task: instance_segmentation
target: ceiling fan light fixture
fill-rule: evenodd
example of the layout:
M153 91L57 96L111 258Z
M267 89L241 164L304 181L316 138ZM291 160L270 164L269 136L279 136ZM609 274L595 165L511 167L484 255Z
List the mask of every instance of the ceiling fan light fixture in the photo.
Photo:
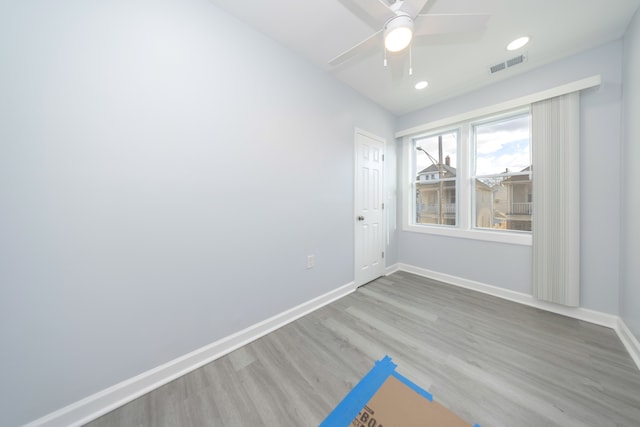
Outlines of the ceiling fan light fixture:
M395 52L401 51L409 45L413 36L413 21L409 15L404 14L400 14L386 22L384 34L385 47L388 51Z
M529 36L524 36L516 39L511 42L507 45L507 50L512 51L518 50L519 49L524 46L529 42L530 38Z

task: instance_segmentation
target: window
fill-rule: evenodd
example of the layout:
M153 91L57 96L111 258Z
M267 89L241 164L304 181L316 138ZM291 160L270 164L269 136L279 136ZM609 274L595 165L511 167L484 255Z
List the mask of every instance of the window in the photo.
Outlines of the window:
M569 121L571 126L562 131L564 148L567 139L574 143L578 143L572 132L579 111L577 107L569 112L563 113L538 110L542 102L600 85L601 77L597 75L492 105L488 105L449 117L439 118L437 109L428 115L436 120L397 132L396 137L403 138L401 191L402 195L402 227L404 231L531 246L533 232L541 231L531 222L533 203L540 197L541 192L532 197L532 184L545 188L545 199L549 190L558 191L557 186L574 198L578 196L579 177L568 173L574 166L566 167L560 177L547 174L547 148L544 144L549 138L544 134L548 120L555 117L555 127ZM416 142L427 137L447 133L442 130L457 133L456 161L451 162L452 167L456 167L456 180L455 204L457 212L455 225L438 224L418 222L416 213L417 157ZM496 155L493 162L483 157L483 151L490 148L489 142L483 143L482 136L488 133L489 125L504 121L503 130L508 129L507 124L513 119L512 125L520 116L526 117L533 134L541 139L540 145L532 138L528 138L529 150L544 160L537 165L533 174L531 160L508 162L510 166L503 166L499 163L501 159ZM487 191L482 185L493 186L497 174L503 187L510 186L513 191ZM548 216L543 212L536 216L534 223ZM481 169L483 163L497 167L486 170ZM531 107L539 112L532 118L530 112ZM575 99L566 101L571 105L578 104ZM567 155L569 160L577 161L576 156ZM568 164L565 158L561 163L563 167ZM573 200L570 209L574 209ZM511 143L519 141L515 138Z
M457 130L425 136L415 140L415 180L414 184L416 197L415 208L415 223L420 224L431 224L455 226L457 222L456 191L457 187L456 160L457 156L458 136Z
M405 138L406 166L411 178L410 198L404 198L410 205L410 213L404 229L429 233L526 244L531 242L532 190L530 115L528 108L467 120L447 128Z
M531 231L532 196L530 133L530 117L528 112L525 113L473 125L474 153L474 170L471 177L475 184L474 188L475 206L475 227L508 230Z

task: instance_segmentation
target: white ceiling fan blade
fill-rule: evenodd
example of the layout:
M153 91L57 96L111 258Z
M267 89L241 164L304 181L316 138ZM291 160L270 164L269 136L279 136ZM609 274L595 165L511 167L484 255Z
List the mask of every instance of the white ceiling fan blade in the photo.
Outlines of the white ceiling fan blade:
M424 8L428 0L404 0L400 6L400 10L405 12L409 14L414 19Z
M366 52L376 47L382 50L382 30L380 30L375 33L366 39L342 53L337 56L329 61L329 65L335 66L340 64L358 55Z
M485 14L420 14L414 21L414 35L427 35L444 34L466 32L471 32L481 30L485 27L491 15Z
M339 0L340 3L357 17L375 30L379 29L392 17L396 15L384 0Z

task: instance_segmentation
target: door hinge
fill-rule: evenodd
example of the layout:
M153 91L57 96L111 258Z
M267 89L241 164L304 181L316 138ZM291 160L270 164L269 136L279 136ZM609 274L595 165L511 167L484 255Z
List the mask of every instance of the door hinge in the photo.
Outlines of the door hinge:
M382 203L382 209L386 208L385 207L384 203Z
M383 250L382 255L383 260L385 255L385 254Z
M385 155L383 153L382 157L382 161L386 160L385 159Z

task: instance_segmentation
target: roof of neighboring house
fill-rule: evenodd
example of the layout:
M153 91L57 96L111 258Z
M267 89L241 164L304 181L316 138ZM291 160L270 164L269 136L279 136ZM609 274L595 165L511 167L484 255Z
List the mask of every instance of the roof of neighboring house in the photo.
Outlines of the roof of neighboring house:
M510 176L506 178L505 178L503 182L508 181L514 182L515 181L528 181L530 180L528 176L524 175L525 176L521 175L520 176L516 175L517 176ZM528 172L531 170L531 166L529 166L519 171L522 172ZM510 173L507 171L502 174Z
M442 168L446 173L446 177L452 177L456 176L456 168L449 166L445 164L441 164ZM439 167L433 164L419 172L418 175L420 175L432 173L439 173Z
M527 172L531 170L531 165L519 171L520 172ZM504 172L501 173L503 174L510 173L513 171L509 171L508 169Z
M445 177L447 178L456 177L456 168L449 166L445 164L442 164L442 167L445 172ZM437 165L433 165L433 164L419 172L417 176L422 175L434 173L439 173L439 169ZM476 187L482 187L485 189L491 189L491 187L476 178Z

